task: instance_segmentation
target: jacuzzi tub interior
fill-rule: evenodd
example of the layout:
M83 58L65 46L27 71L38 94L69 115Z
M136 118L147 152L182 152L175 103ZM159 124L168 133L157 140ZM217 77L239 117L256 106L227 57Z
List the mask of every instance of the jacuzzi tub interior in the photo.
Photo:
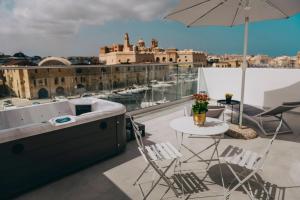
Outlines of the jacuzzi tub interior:
M1 173L0 184L0 199L8 198L32 188L68 174L103 159L114 155L123 151L126 145L125 118L126 108L122 105L117 103L91 98L83 98L66 101L44 104L4 111L0 111L0 158L1 162L0 169ZM69 120L60 120L64 118L69 118Z

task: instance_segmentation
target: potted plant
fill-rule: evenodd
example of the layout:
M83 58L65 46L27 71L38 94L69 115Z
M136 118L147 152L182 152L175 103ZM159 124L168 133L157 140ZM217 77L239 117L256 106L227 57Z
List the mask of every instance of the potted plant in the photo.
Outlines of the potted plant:
M233 96L233 94L227 93L225 94L226 104L230 104Z
M195 102L193 106L192 105L193 119L195 124L201 126L203 126L205 122L206 118L206 113L208 110L209 99L207 94L194 94L193 97L194 95Z

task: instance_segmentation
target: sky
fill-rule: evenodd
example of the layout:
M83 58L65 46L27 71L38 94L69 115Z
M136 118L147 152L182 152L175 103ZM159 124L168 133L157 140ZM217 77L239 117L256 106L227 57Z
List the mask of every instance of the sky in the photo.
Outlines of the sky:
M158 39L160 47L165 48L192 49L207 52L213 54L242 54L243 46L243 26L229 27L198 27L188 28L180 23L163 19L174 7L179 0L0 0L0 52L11 54L21 51L30 56L38 55L43 56L98 56L99 47L116 43L123 43L124 33L128 31L132 45L142 38L149 47L152 38ZM300 14L285 20L274 20L249 24L249 54L266 54L272 56L288 55L293 56L300 50Z

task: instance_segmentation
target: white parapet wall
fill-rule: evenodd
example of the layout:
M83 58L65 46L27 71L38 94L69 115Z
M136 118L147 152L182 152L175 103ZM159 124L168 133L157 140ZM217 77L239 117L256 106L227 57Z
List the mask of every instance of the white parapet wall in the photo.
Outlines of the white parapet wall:
M260 107L272 107L288 101L300 101L300 69L290 69L248 68L246 74L245 101L246 104L254 105ZM241 78L242 74L241 69L225 68L202 68L203 71L200 74L200 80L201 88L206 87L211 98L216 99L224 99L225 93L231 93L234 95L233 99L240 100L241 86Z

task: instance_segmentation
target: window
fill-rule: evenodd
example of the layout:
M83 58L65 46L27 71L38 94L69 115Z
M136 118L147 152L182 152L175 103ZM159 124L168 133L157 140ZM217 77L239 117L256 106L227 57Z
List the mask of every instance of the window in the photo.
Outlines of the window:
M130 67L129 66L127 70L130 71Z
M44 82L47 87L47 79L44 79Z
M76 73L82 73L82 69L81 68L77 68L76 71Z
M173 59L171 58L170 57L169 62L173 62Z
M63 76L61 79L62 84L63 83L65 82L65 78Z
M56 76L54 83L55 81L55 85L58 85L59 81L59 80Z
M61 69L59 67L58 72L61 72Z
M35 69L35 73L38 73L38 71L39 70Z
M34 87L36 87L36 80L34 78L33 83Z
M119 69L117 66L115 69L118 73Z

